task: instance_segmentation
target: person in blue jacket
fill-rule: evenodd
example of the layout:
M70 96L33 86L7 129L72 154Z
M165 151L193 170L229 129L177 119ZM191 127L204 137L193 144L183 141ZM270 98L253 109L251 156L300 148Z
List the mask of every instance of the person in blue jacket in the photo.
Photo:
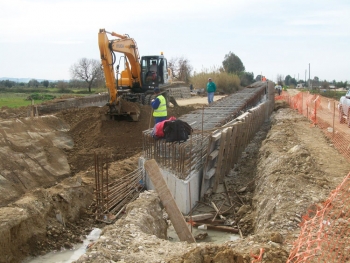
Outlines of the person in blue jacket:
M162 94L160 94L160 89L157 87L154 88L154 93L156 94L156 98L152 100L151 105L153 109L153 116L156 124L165 120L166 120L167 116L167 109L166 100Z
M210 104L214 102L214 94L216 90L216 85L212 80L210 77L208 80L207 86L208 102Z

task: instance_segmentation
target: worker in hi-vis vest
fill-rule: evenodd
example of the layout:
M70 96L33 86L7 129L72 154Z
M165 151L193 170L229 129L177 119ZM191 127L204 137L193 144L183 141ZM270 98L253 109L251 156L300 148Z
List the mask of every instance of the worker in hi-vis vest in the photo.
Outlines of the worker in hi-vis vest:
M158 96L153 100L152 99L151 105L153 109L153 116L156 124L165 120L166 120L167 116L167 110L166 101L163 95L159 94L160 93L160 89L157 87L155 87L154 89L154 93Z

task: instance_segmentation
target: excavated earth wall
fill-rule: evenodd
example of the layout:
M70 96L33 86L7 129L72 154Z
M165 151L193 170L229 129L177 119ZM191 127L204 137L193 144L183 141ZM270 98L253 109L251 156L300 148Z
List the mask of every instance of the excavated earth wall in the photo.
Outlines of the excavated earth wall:
M17 199L27 191L32 190L38 187L48 187L52 186L58 181L70 175L70 167L64 149L72 149L74 144L73 140L67 133L69 126L60 119L54 116L46 116L39 118L24 118L12 120L0 120L0 190L2 194L0 201L0 207L5 205Z

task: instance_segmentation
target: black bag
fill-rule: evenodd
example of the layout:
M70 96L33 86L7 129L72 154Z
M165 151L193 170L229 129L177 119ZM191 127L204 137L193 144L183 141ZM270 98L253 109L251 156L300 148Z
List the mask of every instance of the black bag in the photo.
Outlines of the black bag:
M193 130L189 124L183 121L176 119L178 120L169 121L165 122L164 125L163 132L164 130L164 136L166 140L166 142L186 142Z

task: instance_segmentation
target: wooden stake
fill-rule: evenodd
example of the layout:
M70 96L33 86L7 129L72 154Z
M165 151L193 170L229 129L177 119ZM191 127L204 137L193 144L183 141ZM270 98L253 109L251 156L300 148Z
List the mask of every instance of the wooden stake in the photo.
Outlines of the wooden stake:
M181 242L182 241L186 241L190 243L195 243L195 239L187 226L187 224L174 199L172 196L170 191L155 160L151 159L146 161L144 165L145 169L155 188L166 211L167 212L176 232Z

